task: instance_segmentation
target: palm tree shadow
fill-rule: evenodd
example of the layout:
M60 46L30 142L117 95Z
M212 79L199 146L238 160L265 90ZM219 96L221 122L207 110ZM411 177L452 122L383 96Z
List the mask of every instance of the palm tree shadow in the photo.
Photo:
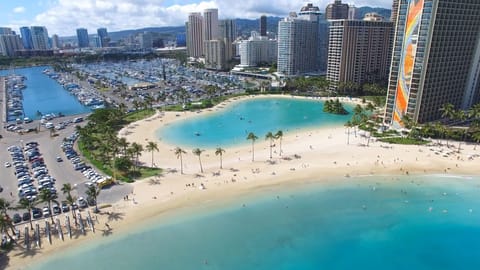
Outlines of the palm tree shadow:
M109 228L107 229L99 230L102 232L102 236L105 237L107 237L113 234L112 230L113 229Z
M149 185L160 185L161 183L159 179L150 179L149 181Z
M6 253L1 253L0 256L0 269L7 269L7 266L9 266L9 260L10 262L9 256L6 255Z
M33 248L28 249L22 248L13 256L18 257L25 258L29 257L31 258L37 255L43 253L39 250L41 249ZM1 262L0 264L0 269L7 269L5 268L1 268ZM3 261L2 262L3 264Z
M167 168L167 173L169 173L173 174L178 172L178 170L174 168L169 168L168 170Z
M116 212L107 212L108 217L107 218L109 222L111 221L115 221L122 220L124 215L125 215L124 213Z

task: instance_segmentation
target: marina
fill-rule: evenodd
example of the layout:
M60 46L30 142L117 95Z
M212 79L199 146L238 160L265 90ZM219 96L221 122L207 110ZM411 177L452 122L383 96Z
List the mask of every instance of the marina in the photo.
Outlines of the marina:
M48 119L57 117L88 113L93 109L105 106L102 98L95 92L90 89L84 89L79 86L74 84L68 74L57 74L52 71L44 72L49 67L32 67L20 69L0 71L0 76L5 76L6 80L5 89L6 98L5 109L5 122L20 124L30 122L31 120Z

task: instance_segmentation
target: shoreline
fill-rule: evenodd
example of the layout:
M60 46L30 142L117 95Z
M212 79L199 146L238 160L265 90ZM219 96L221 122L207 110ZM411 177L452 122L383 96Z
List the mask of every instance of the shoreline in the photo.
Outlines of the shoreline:
M252 97L248 96L224 102L209 110L204 110L199 114L195 112L180 113L174 112L159 113L149 118L132 124L119 132L120 136L126 137L129 142L144 143L149 140L157 142L160 151L154 153L154 162L166 170L163 175L140 181L134 183L133 200L120 201L105 209L99 215L98 232L94 235L90 232L76 240L54 241L53 246L45 243L39 251L38 256L28 257L28 261L22 258L17 249L10 252L9 268L20 269L49 258L58 251L88 245L89 241L96 241L103 238L100 231L106 221L112 227L114 235L123 235L132 229L179 212L179 209L187 209L197 206L216 205L227 200L234 200L245 194L257 193L270 188L300 186L310 183L322 185L330 183L335 184L335 180L340 178L378 176L393 177L413 175L455 175L478 176L478 158L469 161L466 157L473 152L473 145L463 144L462 154L436 155L431 149L454 152L454 150L438 146L391 145L372 140L369 147L363 146L365 138L357 137L351 132L348 146L344 127L317 128L284 134L282 142L283 157L276 153L270 162L268 141L260 140L255 144L255 161L251 162L251 145L247 142L238 146L228 147L223 157L223 170L219 169L219 158L208 149L202 157L202 162L205 173L201 174L197 157L189 153L184 156L184 175L179 172L180 161L176 158L172 150L175 146L167 144L156 138L155 131L171 122L197 115L208 115L224 108L218 108ZM144 152L140 159L144 164L151 164L151 153ZM121 214L121 219L109 221L105 211ZM206 188L202 190L198 188L202 183ZM277 96L264 96L268 98Z

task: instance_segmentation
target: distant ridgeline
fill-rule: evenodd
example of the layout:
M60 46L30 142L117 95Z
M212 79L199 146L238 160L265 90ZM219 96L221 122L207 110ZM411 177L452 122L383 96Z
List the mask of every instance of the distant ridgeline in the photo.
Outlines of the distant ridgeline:
M323 111L328 113L335 114L346 115L350 113L344 108L342 103L337 99L335 100L327 100L325 101Z
M162 38L174 38L178 34L185 34L185 25L180 26L154 27L148 27L140 29L125 30L113 32L109 32L109 36L111 40L116 41L127 38L128 36L133 35L147 31L148 32L156 32L162 34ZM242 35L249 36L252 31L259 31L259 18L253 19L246 19L236 18L237 35ZM375 12L387 19L390 18L391 10L382 8L375 8L366 6L364 7L358 7L356 11L355 19L362 19L366 13ZM267 31L269 32L278 33L278 23L285 16L267 16ZM71 36L69 37L61 37L63 42L70 41L74 41L78 38L75 36ZM325 9L321 12L324 13Z

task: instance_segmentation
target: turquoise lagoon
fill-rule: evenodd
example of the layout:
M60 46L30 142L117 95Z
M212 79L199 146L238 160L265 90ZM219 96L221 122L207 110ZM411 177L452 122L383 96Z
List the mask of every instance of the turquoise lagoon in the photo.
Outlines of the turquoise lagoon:
M50 113L68 115L73 115L87 113L92 110L82 104L71 94L67 91L55 80L42 73L46 66L41 66L39 67L35 67L16 69L15 68L14 73L18 75L22 75L26 77L25 84L28 87L23 90L23 105L25 116L34 119L40 119L36 112L39 111L44 115ZM10 70L0 70L0 76L8 75L12 73Z
M226 269L231 270L256 269L260 270L283 269L308 270L327 269L418 269L480 269L480 178L433 175L414 177L364 177L334 180L327 183L303 183L288 187L272 187L224 202L212 202L205 205L179 210L167 217L159 218L150 223L134 228L126 235L112 235L78 248L60 252L47 261L41 262L31 269L117 269Z
M249 132L254 132L262 141L268 131L275 134L278 130L282 130L284 134L290 134L301 129L337 125L341 126L351 118L351 114L347 115L338 115L323 113L323 101L311 99L293 98L276 98L266 97L240 101L229 105L217 112L207 115L200 114L196 117L177 121L157 131L157 136L165 142L177 145L193 147L221 147L247 143L246 138ZM350 104L345 104L346 109L351 112L354 107Z

